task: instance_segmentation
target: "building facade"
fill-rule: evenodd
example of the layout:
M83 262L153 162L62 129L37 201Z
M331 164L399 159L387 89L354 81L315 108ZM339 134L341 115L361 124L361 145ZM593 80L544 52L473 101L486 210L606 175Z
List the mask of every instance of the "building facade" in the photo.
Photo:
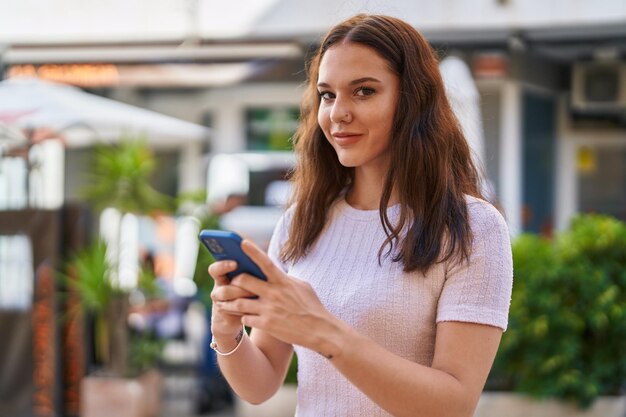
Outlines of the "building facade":
M566 228L573 214L580 212L602 212L626 219L626 3L614 0L569 2L525 0L438 1L352 2L265 1L253 5L238 0L221 10L216 2L196 0L174 6L161 2L137 2L133 9L119 1L102 10L79 10L73 18L61 13L55 26L23 4L11 6L14 18L4 26L2 65L4 78L28 74L69 82L106 96L211 127L213 134L207 146L162 155L172 164L184 167L192 154L282 148L295 128L307 58L323 33L334 23L356 12L380 12L400 16L422 31L442 57L454 55L464 60L471 69L480 94L485 143L485 168L513 234L528 231L550 234L553 230ZM40 28L39 36L16 26L20 19L29 18ZM76 7L77 0L59 0L65 10ZM108 27L99 21L117 22ZM173 170L172 175L182 175L180 170Z

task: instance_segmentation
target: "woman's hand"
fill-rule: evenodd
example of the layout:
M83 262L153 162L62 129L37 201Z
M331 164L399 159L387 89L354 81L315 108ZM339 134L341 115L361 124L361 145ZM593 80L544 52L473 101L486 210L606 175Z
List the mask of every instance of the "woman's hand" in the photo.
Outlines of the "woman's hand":
M256 294L234 284L226 275L236 270L236 263L232 261L223 261L212 264L208 271L215 281L215 287L211 293L211 297L213 301L211 327L218 351L224 353L232 352L241 341L240 346L232 356L217 356L220 370L236 393L242 398L254 404L260 403L271 397L283 383L293 352L292 346L276 338L265 332L254 329L249 338L236 339L242 330L243 313L226 307L234 303L256 301L253 298ZM256 278L248 277L257 282L266 283Z
M259 329L286 343L299 345L319 352L325 356L332 357L339 352L340 344L339 337L342 323L325 309L310 284L286 274L260 249L248 240L244 240L241 245L243 250L260 268L267 278L267 282L246 274L237 275L231 282L231 286L236 286L242 291L255 294L258 298L231 297L229 301L219 301L219 311L226 313L231 317L240 316L241 322L248 326Z
M237 286L231 284L230 279L225 275L237 269L237 263L233 261L217 261L210 265L208 271L210 275L214 280L215 284L211 294L212 303L211 332L216 339L221 351L229 351L232 344L233 349L236 344L236 338L242 327L241 314L234 314L221 308L222 303L229 301L253 296L253 294Z

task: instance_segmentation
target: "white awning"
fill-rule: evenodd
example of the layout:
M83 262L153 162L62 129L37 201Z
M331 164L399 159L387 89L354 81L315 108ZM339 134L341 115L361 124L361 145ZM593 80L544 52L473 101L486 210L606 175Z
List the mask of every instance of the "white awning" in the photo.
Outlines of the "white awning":
M0 123L8 126L14 131L18 129L46 129L64 138L67 147L80 147L89 146L99 142L113 143L119 140L121 136L134 136L143 135L150 146L167 148L180 147L183 143L204 141L208 136L209 130L202 126L135 106L87 93L78 88L60 84L46 82L38 79L8 79L0 83Z

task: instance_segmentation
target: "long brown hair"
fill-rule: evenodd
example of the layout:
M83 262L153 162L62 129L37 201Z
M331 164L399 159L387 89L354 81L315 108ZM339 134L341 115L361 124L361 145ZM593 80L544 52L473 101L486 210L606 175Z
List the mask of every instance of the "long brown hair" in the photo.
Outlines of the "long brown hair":
M288 238L280 256L286 261L295 261L305 256L320 234L326 222L330 206L353 180L354 170L341 165L333 148L326 139L317 121L320 98L317 91L319 65L327 49L340 42L354 42L370 47L386 60L400 80L400 94L390 142L391 163L385 181L379 208L380 218L387 237L381 246L378 255L380 259L386 246L388 256L396 244L399 248L392 260L402 262L405 271L426 271L435 263L457 255L467 260L472 240L465 195L480 196L477 171L472 161L469 147L447 100L434 51L420 33L402 20L388 16L359 14L337 25L329 31L316 54L308 65L308 85L302 101L300 125L294 137L294 145L298 161L293 177L294 189L293 201L295 205ZM387 215L387 207L395 185L401 208L398 222L393 225ZM403 230L407 232L405 238L400 237Z

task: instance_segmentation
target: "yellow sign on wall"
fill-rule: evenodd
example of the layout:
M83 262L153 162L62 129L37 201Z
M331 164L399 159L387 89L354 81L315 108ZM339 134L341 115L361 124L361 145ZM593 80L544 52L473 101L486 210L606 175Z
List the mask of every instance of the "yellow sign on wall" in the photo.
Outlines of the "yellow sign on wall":
M578 172L585 174L591 173L595 171L597 167L597 160L595 152L592 148L583 146L583 147L578 148L577 155L577 168Z

